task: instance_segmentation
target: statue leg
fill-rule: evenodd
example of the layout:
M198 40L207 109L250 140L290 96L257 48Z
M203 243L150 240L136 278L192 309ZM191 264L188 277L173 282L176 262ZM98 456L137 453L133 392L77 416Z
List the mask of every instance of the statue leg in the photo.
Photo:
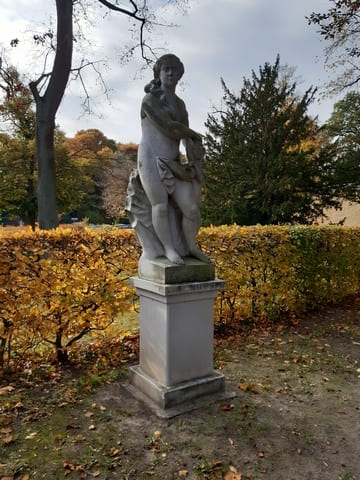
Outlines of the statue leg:
M173 247L170 232L168 217L168 203L158 203L152 206L152 216L153 226L155 231L165 250L165 255L172 263L179 264L184 264L183 260Z
M172 263L179 264L183 264L184 261L174 247L172 240L168 215L168 194L160 178L156 164L151 162L147 158L147 161L139 162L139 171L140 179L146 195L151 205L152 218L152 222L154 230L165 251L165 255Z
M191 182L187 182L177 181L176 187L173 196L174 199L181 211L183 216L182 221L182 229L189 251L190 256L192 256L204 262L210 263L210 258L201 252L201 250L197 248L196 240L197 234L201 224L199 203L196 192Z

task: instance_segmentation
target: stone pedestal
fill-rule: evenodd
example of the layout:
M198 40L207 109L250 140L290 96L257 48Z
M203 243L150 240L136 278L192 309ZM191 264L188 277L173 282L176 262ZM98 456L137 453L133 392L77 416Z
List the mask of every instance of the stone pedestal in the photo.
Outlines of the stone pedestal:
M165 410L206 395L225 392L225 376L213 371L213 344L214 300L220 289L225 287L225 282L214 279L214 266L188 258L185 266L176 266L158 261L153 265L142 266L142 272L148 273L152 280L137 277L130 280L140 298L140 365L130 368L130 385L144 395L160 409ZM190 281L172 284L172 280L181 278L180 268L187 279L193 277L189 269L194 270L193 275L211 279L201 281ZM196 262L202 272L196 271ZM163 283L166 278L169 283Z

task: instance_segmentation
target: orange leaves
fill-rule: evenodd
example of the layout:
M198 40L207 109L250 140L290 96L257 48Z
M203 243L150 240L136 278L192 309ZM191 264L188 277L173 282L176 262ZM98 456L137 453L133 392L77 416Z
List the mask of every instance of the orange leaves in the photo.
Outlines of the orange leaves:
M258 392L256 389L256 385L253 383L240 383L237 387L243 391L248 392L255 394L259 393Z
M4 345L3 354L0 350L0 369L5 359L7 343L11 337L11 351L21 357L23 351L28 351L32 346L43 344L42 353L46 353L47 345L53 344L59 358L66 358L68 353L83 336L93 331L103 331L111 324L119 313L129 311L132 307L133 290L125 285L126 279L136 272L139 247L133 240L134 232L108 231L95 232L88 230L70 230L58 229L50 232L25 232L7 237L0 237L0 307L1 317L6 319L0 322L0 345Z
M226 480L242 480L243 478L241 473L237 471L236 467L230 466L228 471L227 472L223 474L223 479Z
M63 467L65 476L70 475L73 471L77 472L78 476L78 478L83 479L87 478L87 476L85 470L82 465L77 465L73 462L68 460L63 462Z

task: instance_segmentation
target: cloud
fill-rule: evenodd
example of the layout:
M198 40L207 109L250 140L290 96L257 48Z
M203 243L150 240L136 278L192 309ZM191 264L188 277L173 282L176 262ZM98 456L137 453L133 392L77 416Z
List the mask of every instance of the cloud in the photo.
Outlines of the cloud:
M315 29L308 26L305 17L313 11L324 11L328 9L328 0L270 0L190 0L187 13L183 15L174 6L158 9L158 21L178 24L173 28L155 28L152 37L152 44L177 54L185 64L185 74L178 94L186 101L192 128L204 133L204 123L214 104L219 105L222 96L220 77L224 78L230 89L237 91L241 90L243 77L248 77L267 61L273 63L279 52L282 62L297 67L297 73L303 80L302 89L325 82L326 78L321 59L323 46ZM138 52L128 64L121 63L120 58L124 48L131 41L129 29L133 26L126 17L99 9L88 11L92 26L82 22L84 35L88 41L88 46L79 47L91 59L107 61L97 64L110 91L110 103L102 93L100 78L90 72L84 73L88 90L93 100L93 106L98 116L81 116L81 97L83 93L80 85L70 84L56 120L69 136L84 128L99 128L108 136L122 142L141 140L139 112L144 86L152 77L151 70L145 71L142 76L138 74L142 64ZM34 28L39 27L54 10L54 2L39 0L17 1L3 0L0 9L1 16L7 26L0 33L0 41L8 42L14 32L25 32L32 17L38 19ZM10 53L19 68L32 71L30 52L26 55L19 49L13 49ZM319 114L322 121L330 116L333 101L328 99L311 107L312 115ZM74 66L79 57L74 56Z

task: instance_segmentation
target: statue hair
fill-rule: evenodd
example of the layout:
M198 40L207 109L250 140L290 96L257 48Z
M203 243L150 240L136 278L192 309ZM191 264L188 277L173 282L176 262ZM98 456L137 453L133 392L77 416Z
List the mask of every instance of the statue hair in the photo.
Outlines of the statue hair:
M180 68L181 76L182 77L184 73L184 66L180 59L176 55L172 54L165 54L158 59L153 66L153 70L154 76L153 80L144 87L145 92L148 93L154 92L159 89L161 85L160 78L160 71L162 67L168 60L172 60L176 62Z

